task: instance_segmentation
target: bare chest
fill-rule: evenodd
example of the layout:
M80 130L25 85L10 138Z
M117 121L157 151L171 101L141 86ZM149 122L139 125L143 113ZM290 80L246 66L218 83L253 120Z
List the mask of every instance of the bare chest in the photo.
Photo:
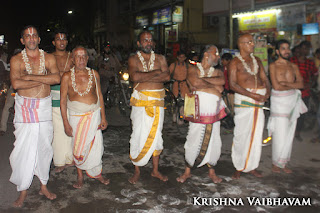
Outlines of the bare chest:
M276 76L278 80L284 80L291 81L295 78L295 74L292 66L288 65L276 65Z
M69 70L65 68L69 68L68 64L67 64L69 60L68 61L68 56L55 56L56 58L57 66L60 72L61 71L64 71Z

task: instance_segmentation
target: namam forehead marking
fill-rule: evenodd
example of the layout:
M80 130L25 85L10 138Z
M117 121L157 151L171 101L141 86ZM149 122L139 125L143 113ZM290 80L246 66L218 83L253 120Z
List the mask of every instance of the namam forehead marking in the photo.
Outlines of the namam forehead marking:
M61 40L67 39L65 37L65 34L62 33L58 33L58 35L60 39Z

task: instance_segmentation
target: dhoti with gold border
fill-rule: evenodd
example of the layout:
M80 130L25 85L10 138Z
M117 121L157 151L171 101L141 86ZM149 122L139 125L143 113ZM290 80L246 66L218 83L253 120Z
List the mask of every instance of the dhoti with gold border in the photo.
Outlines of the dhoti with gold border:
M259 165L261 155L262 143L263 130L264 126L265 118L263 110L264 103L258 102L251 98L237 93L235 95L235 109L234 124L235 122L234 135L232 149L232 160L233 164L237 171L245 172L249 172L257 168ZM251 92L262 95L266 95L266 89L246 89Z
M226 116L225 109L225 105L222 99L216 95L199 91L194 92L198 94L199 100L199 107L200 121L197 121L197 123L189 122L189 126L187 138L186 142L184 146L185 150L185 159L188 166L191 167L195 166L200 167L206 164L210 167L215 165L220 157L221 151L220 120Z
M130 103L132 107L131 115L132 127L132 132L130 142L130 158L133 164L137 166L143 166L147 164L152 155L155 156L159 156L163 149L162 129L163 125L164 115L164 101L165 91L164 89L156 90L146 90L138 91L134 89L131 98Z

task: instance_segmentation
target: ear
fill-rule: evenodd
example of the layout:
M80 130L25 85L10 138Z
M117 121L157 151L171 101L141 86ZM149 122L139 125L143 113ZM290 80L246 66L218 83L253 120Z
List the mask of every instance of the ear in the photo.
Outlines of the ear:
M140 46L140 42L138 40L137 42L137 46L139 47Z
M279 50L276 50L276 54L279 55L280 55L280 54Z
M55 47L56 46L55 41L52 41L52 43Z

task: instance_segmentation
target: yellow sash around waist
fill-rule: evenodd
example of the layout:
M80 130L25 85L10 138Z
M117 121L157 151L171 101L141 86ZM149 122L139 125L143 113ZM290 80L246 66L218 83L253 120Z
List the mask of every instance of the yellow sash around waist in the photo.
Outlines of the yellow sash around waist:
M141 107L145 107L146 112L150 117L154 117L154 111L153 107L155 106L160 107L164 107L164 101L163 99L165 95L165 91L163 90L161 91L139 91L139 95L141 98L141 100L134 98L136 97L131 97L130 101L130 105L132 106ZM162 97L162 100L148 100L148 97L151 97L161 99Z

